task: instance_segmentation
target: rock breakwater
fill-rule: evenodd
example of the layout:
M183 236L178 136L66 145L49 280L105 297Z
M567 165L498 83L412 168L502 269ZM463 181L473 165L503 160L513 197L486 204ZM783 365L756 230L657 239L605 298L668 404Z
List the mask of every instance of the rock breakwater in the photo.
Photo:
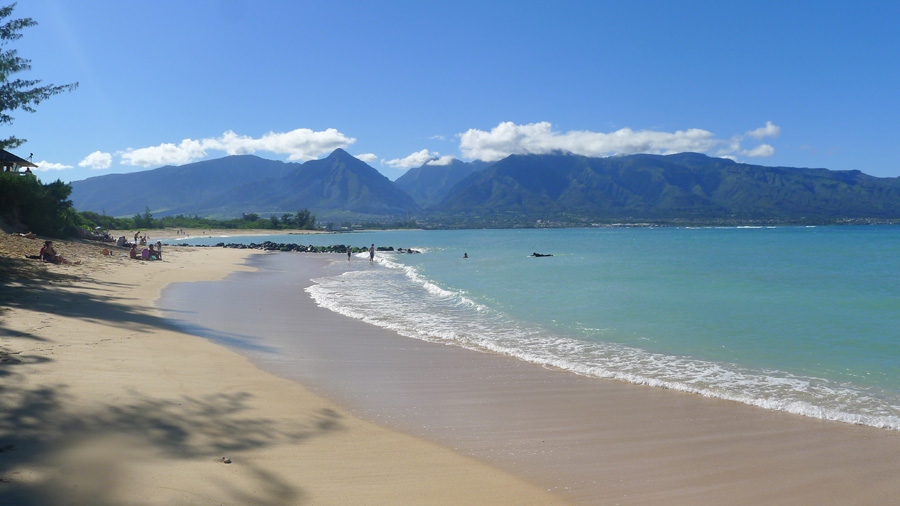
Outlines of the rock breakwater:
M269 241L261 243L251 243L247 244L235 243L218 243L212 247L243 249L251 249L267 251L297 252L318 253L339 253L346 254L348 250L352 253L368 252L368 247L358 247L346 245L336 245L324 246L304 245L292 243L277 243ZM422 252L409 248L382 247L382 246L375 249L380 252L417 253Z

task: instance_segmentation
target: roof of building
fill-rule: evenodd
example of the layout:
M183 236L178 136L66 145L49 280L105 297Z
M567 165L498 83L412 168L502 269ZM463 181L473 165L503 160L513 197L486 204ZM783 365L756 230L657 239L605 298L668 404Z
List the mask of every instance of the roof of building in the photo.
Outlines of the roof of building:
M37 165L29 161L19 157L5 150L0 149L0 162L4 165L11 163L15 164L19 166L26 167L37 168Z

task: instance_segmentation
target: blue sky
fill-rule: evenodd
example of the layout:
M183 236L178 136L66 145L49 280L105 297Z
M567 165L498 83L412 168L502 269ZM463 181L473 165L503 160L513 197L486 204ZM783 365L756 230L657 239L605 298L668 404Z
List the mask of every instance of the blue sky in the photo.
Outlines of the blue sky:
M274 160L299 161L321 158L339 146L394 179L413 166L450 160L497 159L508 154L565 150L596 157L620 153L696 151L762 165L856 169L881 177L900 177L896 153L900 131L900 8L898 2L672 2L630 1L400 2L191 0L157 2L22 0L12 17L31 17L39 23L10 46L32 61L33 69L16 77L43 79L44 84L80 83L78 90L43 101L36 113L14 112L15 122L0 133L29 139L14 152L41 164L40 178L69 181L248 153Z

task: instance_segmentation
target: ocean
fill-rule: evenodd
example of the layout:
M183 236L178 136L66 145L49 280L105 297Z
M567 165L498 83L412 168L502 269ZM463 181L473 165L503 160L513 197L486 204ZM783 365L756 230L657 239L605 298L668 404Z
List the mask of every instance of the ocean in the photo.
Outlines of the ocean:
M349 263L345 255L327 255L334 261L306 292L317 304L338 313L398 332L406 337L512 356L521 360L585 376L612 379L693 393L817 418L900 430L900 226L834 226L830 227L594 228L572 229L397 231L188 239L176 242L195 244L279 242L318 245L388 246L413 249L421 253L378 252L371 266L367 254L355 255Z

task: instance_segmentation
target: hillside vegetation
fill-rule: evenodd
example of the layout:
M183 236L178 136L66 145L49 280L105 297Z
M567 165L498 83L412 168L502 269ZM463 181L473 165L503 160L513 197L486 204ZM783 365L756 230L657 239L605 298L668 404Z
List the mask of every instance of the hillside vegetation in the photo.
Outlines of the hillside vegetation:
M230 220L251 213L267 218L309 208L322 222L351 223L384 223L416 221L426 227L532 226L538 221L563 225L622 222L687 223L828 223L863 220L888 221L900 218L900 178L876 178L860 172L751 165L694 153L667 155L637 155L594 158L567 154L514 155L493 163L453 161L450 165L424 164L392 183L369 165L339 149L326 158L299 164L268 161L254 156L237 156L135 173L102 176L72 183L72 199L79 210L121 217L147 211L158 217L189 216Z

